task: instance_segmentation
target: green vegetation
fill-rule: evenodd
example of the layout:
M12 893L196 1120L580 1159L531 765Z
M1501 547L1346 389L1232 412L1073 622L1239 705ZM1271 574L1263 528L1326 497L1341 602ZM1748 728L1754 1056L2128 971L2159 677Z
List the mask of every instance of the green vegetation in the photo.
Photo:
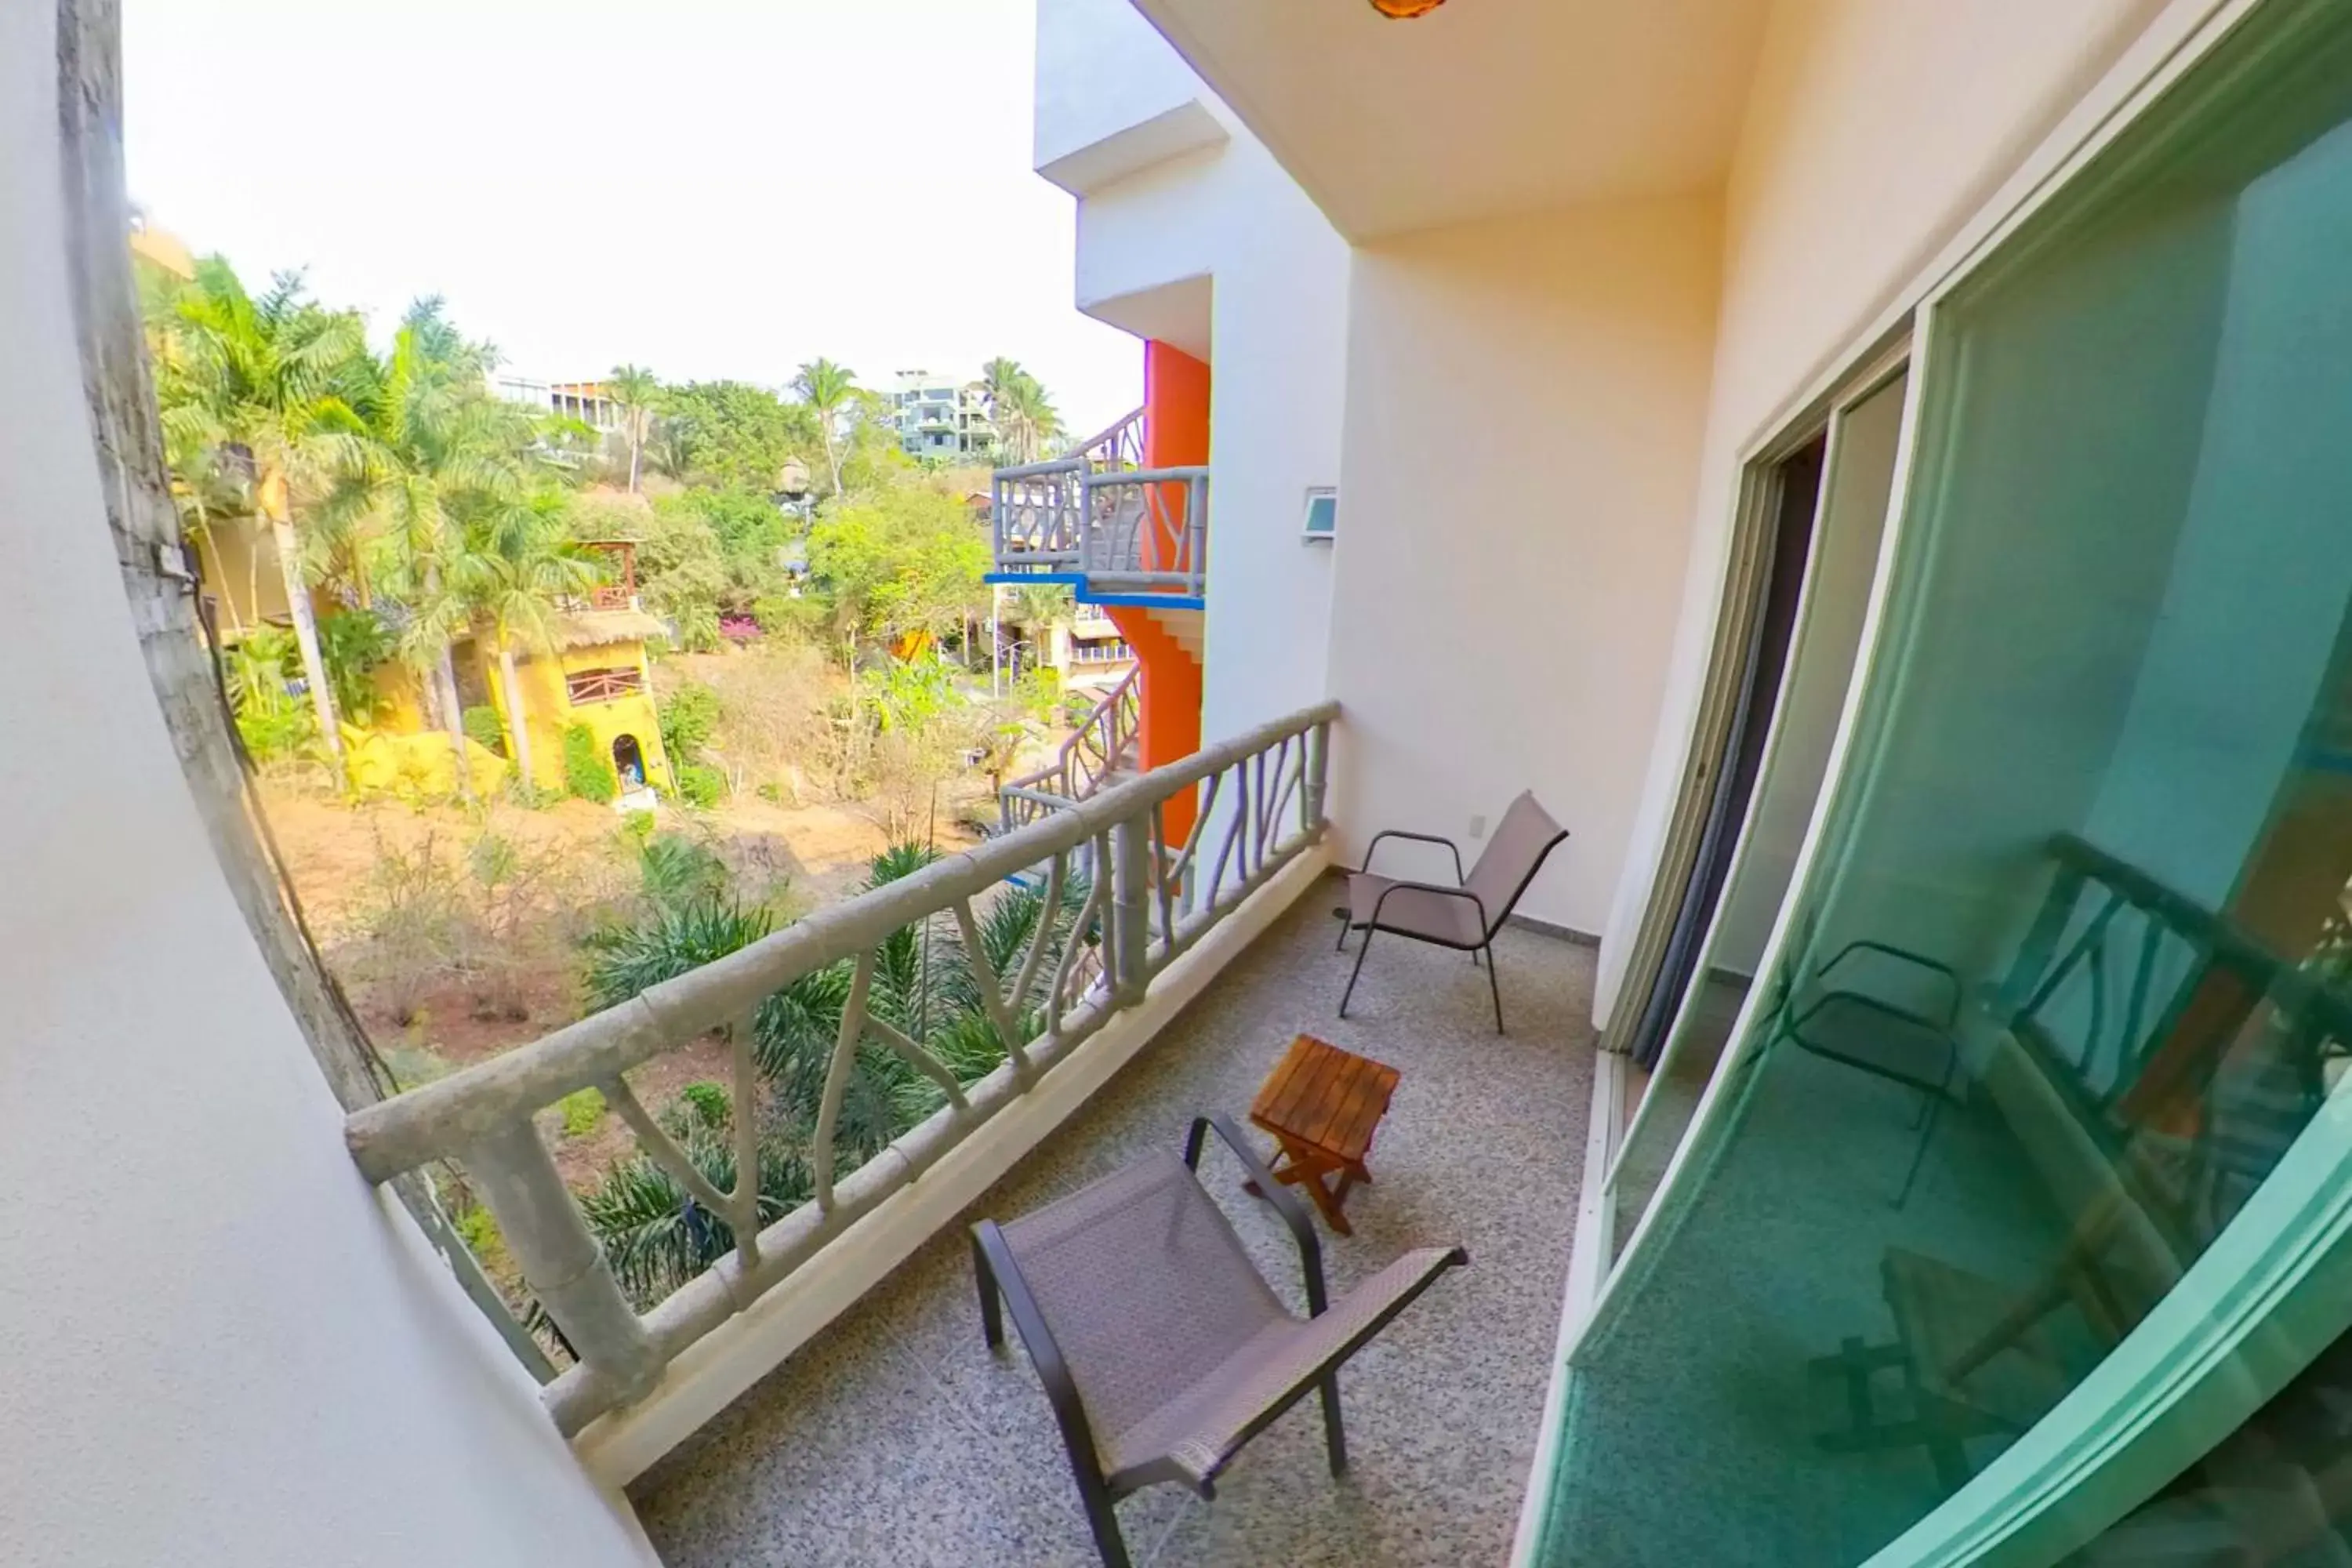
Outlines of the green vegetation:
M593 731L582 723L567 726L562 732L562 762L566 794L596 804L610 804L619 796L618 775Z
M690 1109L689 1113L698 1124L713 1131L723 1131L731 1124L731 1104L729 1090L719 1083L705 1080L688 1084L679 1090L679 1101Z
M679 798L687 805L701 808L715 807L726 795L726 778L719 769L702 763L674 763Z
M670 690L663 698L660 714L660 731L665 750L674 763L695 759L716 729L722 707L717 692L708 686L689 681Z
M568 1139L583 1138L592 1135L602 1123L608 1108L603 1093L593 1086L562 1097L556 1104L563 1134Z
M463 712L463 731L467 737L497 755L504 756L506 752L504 726L496 709L487 704L467 707Z
M1063 433L1060 417L1043 384L1015 361L1001 357L989 362L982 369L982 384L1000 450L1008 464L1024 464L1038 459L1045 447Z
M850 985L852 965L845 962L813 973L764 1000L754 1014L754 1057L767 1094L761 1114L761 1212L764 1225L808 1199L812 1183L804 1159ZM1005 1051L982 1003L982 984L950 923L937 918L896 931L879 948L867 997L872 1015L920 1042L965 1083L976 1080L1003 1062ZM583 1208L632 1299L647 1308L711 1265L734 1245L727 1225L693 1204L674 1178L641 1154L625 1161L583 1198ZM600 931L588 944L587 988L596 1006L608 1006L756 942L775 927L766 907L743 902L722 882L681 903L656 903L634 923ZM861 1163L945 1103L941 1088L894 1052L870 1039L857 1051L836 1134L844 1169ZM1077 929L1087 889L1075 882L1050 910L1042 890L1004 889L988 905L980 921L981 946L994 974L1013 974L1041 921L1052 921L1051 952L1096 934ZM692 1085L663 1119L697 1169L724 1192L734 1183L735 1155L725 1130L736 1111L719 1085ZM874 858L867 886L883 886L933 862L937 852L920 844L901 844ZM1013 1011L1025 1035L1038 1031L1051 961L1032 994L1017 1000Z

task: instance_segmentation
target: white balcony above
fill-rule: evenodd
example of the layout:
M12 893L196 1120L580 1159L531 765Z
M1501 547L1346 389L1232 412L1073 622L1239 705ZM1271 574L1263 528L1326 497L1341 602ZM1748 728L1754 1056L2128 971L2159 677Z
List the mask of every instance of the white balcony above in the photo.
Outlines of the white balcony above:
M1126 0L1038 0L1034 167L1048 181L1080 198L1160 162L1226 141L1230 133L1213 108L1209 91L1179 55Z
M1364 0L1280 5L1258 0L1134 0L1218 97L1273 153L1339 229L1353 240L1579 202L1687 193L1718 184L1727 171L1770 9L1764 0L1672 0L1632 5L1596 0L1463 0L1412 22L1385 20Z

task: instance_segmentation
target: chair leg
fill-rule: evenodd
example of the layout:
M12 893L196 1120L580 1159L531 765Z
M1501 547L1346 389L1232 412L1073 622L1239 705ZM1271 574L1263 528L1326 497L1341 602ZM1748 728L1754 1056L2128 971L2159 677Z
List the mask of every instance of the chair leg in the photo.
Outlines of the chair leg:
M1344 952L1346 940L1351 928L1351 916L1349 910L1339 910L1333 912L1339 917L1339 929L1338 940L1335 945L1335 952Z
M1489 941L1486 947L1486 967L1489 978L1495 1010L1497 1034L1502 1035L1506 1033L1499 994L1499 985L1496 963Z
M1112 1499L1100 1476L1080 1466L1074 1457L1073 1467L1096 1544L1105 1568L1132 1568L1118 1526Z
M1339 1394L1337 1369L1322 1380L1319 1389L1331 1474L1336 1478L1344 1474L1348 1464Z
M1001 1302L993 1274L976 1235L972 1240L974 1272L981 1304L985 1344L992 1352L1003 1350L1003 1341Z
M1348 985L1344 991L1337 1015L1343 1019L1347 1016L1347 1006L1369 951L1374 932L1374 929L1368 924L1364 929L1363 939L1360 945Z
M1912 1162L1893 1205L1897 1211L1905 1207L1921 1168L1957 1065L1956 1052L1939 1087L1927 1095L1927 1104L1924 1113L1919 1119L1920 1133Z

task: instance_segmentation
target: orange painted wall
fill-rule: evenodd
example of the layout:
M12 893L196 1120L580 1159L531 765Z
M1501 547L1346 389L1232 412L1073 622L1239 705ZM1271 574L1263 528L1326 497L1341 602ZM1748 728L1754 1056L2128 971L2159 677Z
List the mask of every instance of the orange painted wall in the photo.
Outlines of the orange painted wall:
M1145 359L1145 409L1144 466L1149 468L1203 465L1210 461L1211 371L1209 365L1171 346L1157 341L1147 341ZM1147 569L1182 570L1187 564L1181 545L1171 561L1159 558L1168 552L1166 542L1155 536L1146 538L1143 554ZM1188 499L1182 486L1160 487L1160 500L1181 532Z
M1142 609L1110 605L1110 616L1137 654L1142 670L1139 761L1145 770L1178 761L1197 752L1201 744L1202 669L1192 655ZM1145 345L1145 433L1143 462L1148 468L1209 462L1210 366L1166 343L1148 340ZM1173 847L1189 834L1196 813L1192 796L1170 800L1163 812L1163 826ZM1171 500L1180 518L1184 497L1180 489ZM1160 565L1147 552L1147 564Z

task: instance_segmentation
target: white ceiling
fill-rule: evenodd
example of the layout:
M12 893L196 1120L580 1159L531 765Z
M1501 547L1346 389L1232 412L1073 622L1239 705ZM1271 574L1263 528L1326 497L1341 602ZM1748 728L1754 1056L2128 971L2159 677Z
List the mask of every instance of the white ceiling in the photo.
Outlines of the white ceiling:
M1722 181L1735 143L1771 0L1454 0L1422 19L1389 21L1363 0L1134 0L1351 240L1575 202L1701 190Z

